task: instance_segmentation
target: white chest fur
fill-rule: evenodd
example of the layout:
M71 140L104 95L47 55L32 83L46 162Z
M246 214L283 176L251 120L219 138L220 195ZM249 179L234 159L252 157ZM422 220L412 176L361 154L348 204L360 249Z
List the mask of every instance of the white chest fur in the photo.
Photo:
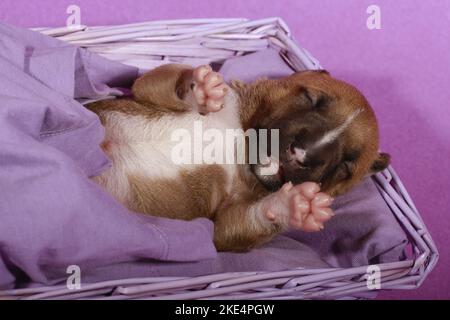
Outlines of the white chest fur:
M178 115L169 114L161 117L152 119L141 115L132 115L114 111L104 114L106 131L105 141L108 145L107 152L112 162L112 167L94 179L104 186L115 198L123 203L128 203L130 190L128 180L128 175L136 175L145 177L150 180L162 178L167 179L178 179L181 171L196 169L205 163L175 163L173 157L173 148L180 145L180 141L174 141L173 134L176 130L184 132L190 136L191 147L195 142L191 140L200 138L195 130L201 124L202 132L206 132L210 129L223 133L224 138L226 129L240 129L238 102L235 94L232 90L225 98L225 106L221 111L203 116L195 112ZM226 189L230 189L232 178L236 171L236 165L220 164L230 177L230 182ZM230 148L234 148L234 145L224 144L224 153L233 152ZM190 148L194 154L194 148ZM195 155L191 154L193 160Z

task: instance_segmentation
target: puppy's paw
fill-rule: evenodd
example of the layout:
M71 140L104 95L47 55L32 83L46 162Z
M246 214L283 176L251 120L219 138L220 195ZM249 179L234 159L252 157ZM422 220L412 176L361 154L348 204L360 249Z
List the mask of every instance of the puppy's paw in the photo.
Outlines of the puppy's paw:
M271 222L280 224L284 226L310 232L318 231L324 228L324 223L330 219L334 214L329 206L330 206L333 200L330 196L320 191L319 185L312 182L306 182L296 186L289 182L283 185L281 189L275 193L270 195L262 201L268 202L263 207L265 217Z
M224 105L224 99L226 94L229 89L227 85L220 74L213 71L209 65L203 65L205 66L200 66L194 69L193 85L192 89L197 103L201 112L201 113L216 112L222 109Z

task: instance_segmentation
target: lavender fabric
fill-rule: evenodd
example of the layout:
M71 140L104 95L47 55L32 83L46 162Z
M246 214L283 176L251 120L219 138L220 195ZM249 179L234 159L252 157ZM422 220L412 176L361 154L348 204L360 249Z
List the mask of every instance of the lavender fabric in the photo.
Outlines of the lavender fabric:
M97 116L83 107L74 98L96 98L120 92L112 87L119 83L124 84L134 79L137 73L135 69L111 62L82 50L30 31L0 25L0 288L14 287L19 282L34 282L50 284L58 281L69 265L76 264L83 270L105 265L134 261L143 258L178 261L193 261L215 257L216 252L212 242L212 222L203 218L190 222L171 220L138 215L128 211L91 182L89 178L107 168L109 162L99 147L104 133Z
M379 193L371 179L366 179L346 195L335 200L336 215L324 231L314 234L292 231L277 237L266 245L247 253L216 253L212 243L212 223L204 218L188 222L151 217L129 212L90 181L89 177L106 169L110 164L98 146L103 136L103 130L96 116L82 107L78 100L103 98L109 95L121 95L115 86L127 86L137 75L136 69L108 61L79 48L73 47L36 33L2 25L0 32L0 288L58 283L66 281L66 267L75 264L81 267L83 283L140 276L187 276L232 271L269 271L305 267L343 267L402 260L406 237ZM275 50L270 49L247 56L226 61L221 70L226 79L242 79L250 81L263 76L277 77L291 73Z

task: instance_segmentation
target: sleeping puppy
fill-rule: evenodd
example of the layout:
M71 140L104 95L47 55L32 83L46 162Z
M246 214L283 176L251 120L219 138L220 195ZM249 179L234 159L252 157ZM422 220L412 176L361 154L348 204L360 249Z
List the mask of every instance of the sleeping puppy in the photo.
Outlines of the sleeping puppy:
M300 72L279 80L261 80L248 85L234 81L230 87L224 83L220 75L206 65L194 69L188 66L172 64L154 69L136 80L132 88L133 97L96 102L86 106L98 114L106 130L102 147L112 162L112 167L93 179L115 198L131 210L152 215L188 220L204 216L214 221L214 243L219 251L229 250L238 251L246 250L263 243L290 227L306 231L319 231L333 214L330 208L333 196L343 193L356 184L366 175L387 168L389 156L378 152L378 131L375 116L364 96L351 86L335 79L323 71ZM188 154L190 161L174 162L175 150L181 146L201 145L202 139L195 130L200 126L202 130L225 135L227 130L269 129L279 135L278 151L268 147L267 162L250 164L248 143L244 143L247 157L245 163L227 162L207 163L194 154ZM234 154L238 142L234 139L232 144L226 142L220 152Z
M341 81L334 79L324 70L297 73L287 78L276 81L262 81L252 86L249 92L245 94L245 104L252 104L256 97L265 95L264 102L254 107L256 111L244 127L280 128L280 160L275 164L280 169L273 175L259 175L261 165L253 165L252 169L266 188L273 191L278 189L283 183L290 181L297 184L307 181L319 182L323 191L333 196L345 193L365 175L383 170L388 166L390 158L387 153L378 153L378 130L375 116L365 97L355 88ZM262 93L264 92L276 92L282 97Z

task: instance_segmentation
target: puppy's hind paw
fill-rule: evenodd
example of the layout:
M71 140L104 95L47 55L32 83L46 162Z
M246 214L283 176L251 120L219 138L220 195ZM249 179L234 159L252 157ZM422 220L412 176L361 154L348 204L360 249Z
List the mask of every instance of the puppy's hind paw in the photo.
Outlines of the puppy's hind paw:
M330 196L320 191L319 185L312 182L307 182L295 186L289 181L279 190L263 199L264 216L269 222L274 223L308 232L321 231L324 227L324 223L330 219L334 214L329 206L330 206L333 200Z
M222 77L219 73L213 71L209 65L204 65L194 69L194 75L193 92L201 113L216 112L222 109L224 105L224 99L226 94L229 89L228 85L224 81Z
M294 201L294 205L302 209L292 215L291 216L290 226L307 232L313 232L322 230L324 227L324 223L334 216L334 214L330 207L334 199L325 193L319 192L320 188L317 184L310 182L305 182L295 187L300 190L300 192L303 197L298 198Z

